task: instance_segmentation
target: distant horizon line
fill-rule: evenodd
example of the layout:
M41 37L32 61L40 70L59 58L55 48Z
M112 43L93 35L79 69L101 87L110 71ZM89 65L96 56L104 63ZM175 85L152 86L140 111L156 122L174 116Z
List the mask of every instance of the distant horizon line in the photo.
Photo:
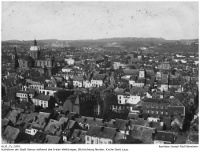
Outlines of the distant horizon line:
M168 41L173 41L188 40L197 40L200 38L192 38L186 39L188 38L176 39L167 39L160 37L112 37L108 38L103 38L87 39L70 39L72 40L68 39L64 39L50 38L39 39L35 38L27 40L14 39L4 40L0 40L3 41L30 41L35 40L35 39L39 41L44 40L52 40L67 41L78 41L91 40L95 40L110 39L118 39L129 38L133 38L148 39L162 39Z

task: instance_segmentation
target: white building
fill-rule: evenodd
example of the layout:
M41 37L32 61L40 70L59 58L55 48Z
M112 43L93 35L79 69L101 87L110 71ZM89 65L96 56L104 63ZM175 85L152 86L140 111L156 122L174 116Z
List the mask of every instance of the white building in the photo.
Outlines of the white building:
M87 80L85 81L83 81L83 87L86 88L91 88L93 86L91 82Z
M50 96L41 94L38 95L33 97L32 99L33 103L37 106L40 106L44 108L48 108L49 106Z
M136 95L132 95L118 94L118 104L135 104L136 105L140 100L141 102L141 96Z
M65 63L66 61L68 65L74 65L74 59L70 58L66 59L65 58Z

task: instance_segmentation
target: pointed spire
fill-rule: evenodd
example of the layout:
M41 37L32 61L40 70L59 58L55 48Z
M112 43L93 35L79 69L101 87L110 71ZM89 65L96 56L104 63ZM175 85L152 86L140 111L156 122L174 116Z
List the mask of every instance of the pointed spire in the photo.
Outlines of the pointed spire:
M34 46L37 46L37 42L35 38L34 42Z

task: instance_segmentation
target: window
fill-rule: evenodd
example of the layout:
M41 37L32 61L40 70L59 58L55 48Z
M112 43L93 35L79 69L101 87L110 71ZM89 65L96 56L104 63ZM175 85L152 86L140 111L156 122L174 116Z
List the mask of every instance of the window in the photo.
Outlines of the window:
M163 105L161 103L160 108L163 109Z
M154 114L154 111L152 109L151 114Z
M154 108L154 105L152 103L151 108Z
M87 141L89 141L89 137L87 137Z
M165 114L168 115L168 111L166 111Z
M156 114L158 114L158 111L156 111Z

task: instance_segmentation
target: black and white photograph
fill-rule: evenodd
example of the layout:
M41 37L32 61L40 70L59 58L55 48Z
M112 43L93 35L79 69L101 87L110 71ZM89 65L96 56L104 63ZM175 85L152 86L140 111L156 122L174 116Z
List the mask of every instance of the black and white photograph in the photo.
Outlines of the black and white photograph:
M48 148L48 144L61 144L68 148L70 144L122 144L133 145L140 144L144 146L148 144L157 145L178 145L191 147L199 144L199 1L73 1L2 1L1 6L1 145L39 144ZM75 151L85 151L90 149L79 148ZM36 152L40 146L31 146ZM116 150L111 150L101 147L103 152ZM119 151L128 151L125 146Z

